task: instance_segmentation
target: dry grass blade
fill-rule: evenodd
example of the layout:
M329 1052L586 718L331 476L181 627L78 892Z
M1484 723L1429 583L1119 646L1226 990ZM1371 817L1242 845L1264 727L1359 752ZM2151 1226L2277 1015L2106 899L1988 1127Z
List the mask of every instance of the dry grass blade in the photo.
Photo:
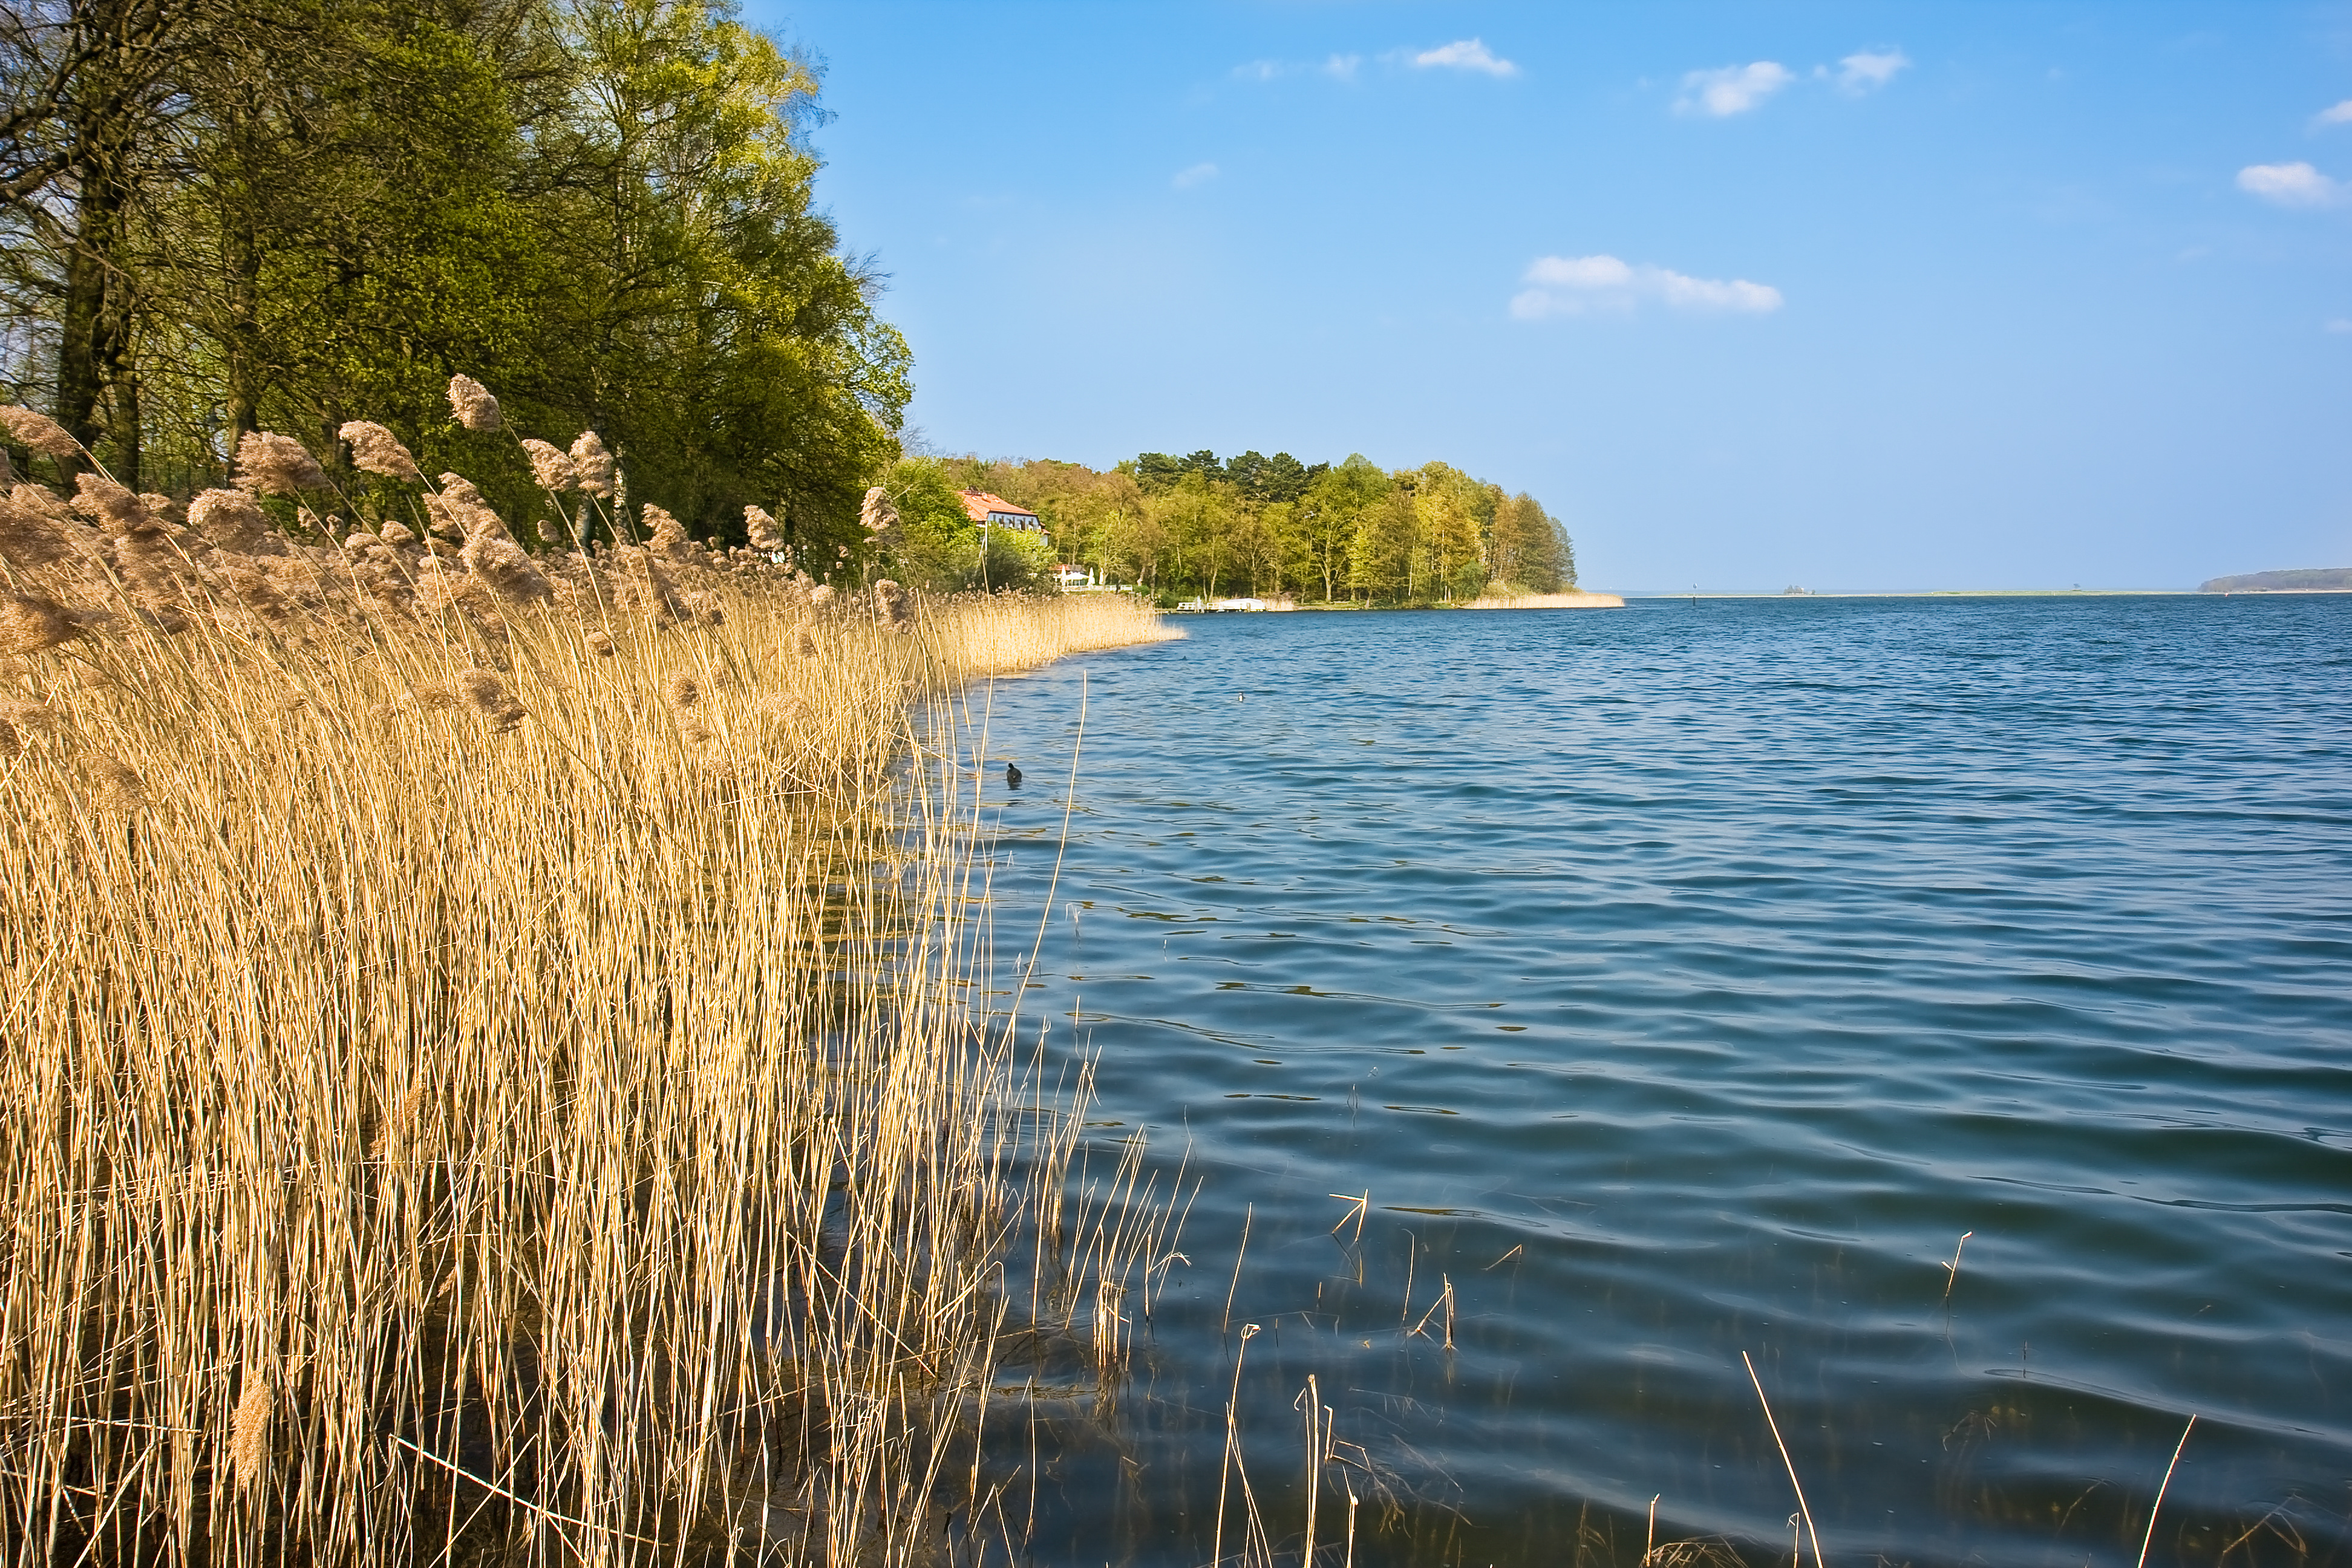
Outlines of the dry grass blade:
M2192 1413L2177 1445L2151 1509L2148 1523L2136 1567L2144 1568L2152 1544L2154 1531L2164 1497L2187 1442L2193 1430L2197 1416Z
M1233 1300L1237 1292L1239 1276L1246 1252L1252 1223L1254 1219L1254 1204L1245 1206L1244 1225L1237 1249L1235 1261L1221 1325L1221 1333L1230 1331Z
M1825 1567L1807 1502L1793 1464L1748 1353L1743 1351L1742 1359L1759 1397L1769 1428L1786 1467L1798 1500L1806 1532L1811 1542L1817 1568Z
M1944 1300L1948 1304L1956 1282L1961 1254L1967 1241L1974 1235L1971 1230L1963 1234L1956 1247L1953 1259L1946 1265L1948 1279Z

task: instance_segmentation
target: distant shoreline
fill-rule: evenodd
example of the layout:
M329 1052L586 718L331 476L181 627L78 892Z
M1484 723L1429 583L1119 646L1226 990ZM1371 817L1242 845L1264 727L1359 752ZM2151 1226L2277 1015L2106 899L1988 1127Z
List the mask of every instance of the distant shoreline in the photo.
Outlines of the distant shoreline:
M2071 589L1820 590L1796 595L1767 590L1623 590L1609 592L1580 590L1558 595L1516 596L1506 600L1381 604L1306 601L1265 604L1264 610L1277 613L1400 613L1422 611L1625 608L1634 602L1867 599L2045 598L2183 597L2217 600L2231 597L2352 596L2352 588L2265 589L2220 592L2199 589L2089 588ZM1189 604L1163 608L1161 614L1234 614L1234 607L1219 609Z
M2352 589L2334 588L2235 590L2222 593L2198 589L2103 588L2095 589L2026 589L1810 591L1801 595L1774 591L1668 590L1622 590L1622 595L1625 600L1728 599L1935 598L2034 597L2075 598L2139 596L2219 598L2236 596L2263 597L2352 595Z

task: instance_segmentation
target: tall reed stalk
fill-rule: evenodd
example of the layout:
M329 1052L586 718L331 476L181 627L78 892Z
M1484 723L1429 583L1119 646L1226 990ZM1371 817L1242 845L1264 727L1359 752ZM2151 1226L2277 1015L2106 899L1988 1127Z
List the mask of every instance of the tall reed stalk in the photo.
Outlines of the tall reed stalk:
M916 1560L932 1550L960 1415L988 1389L1008 1238L1059 1180L1072 1119L1015 1118L1024 1057L981 1009L989 955L975 889L973 763L937 693L969 678L1157 634L1147 613L1117 600L984 601L860 615L722 581L688 615L619 615L601 590L504 613L499 626L373 614L303 626L253 616L118 621L110 637L28 638L0 676L0 1503L7 1560L193 1564ZM1061 1148L1022 1147L1034 1125Z

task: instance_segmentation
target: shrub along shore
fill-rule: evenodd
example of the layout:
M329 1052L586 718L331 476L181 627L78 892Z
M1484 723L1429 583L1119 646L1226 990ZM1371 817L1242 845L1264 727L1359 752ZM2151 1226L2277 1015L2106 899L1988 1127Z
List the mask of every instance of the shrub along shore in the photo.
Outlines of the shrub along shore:
M939 1497L971 1461L1001 1336L1013 1328L1074 1336L1111 1300L1108 1365L1139 1243L1061 1207L1074 1118L1027 1078L1008 1025L980 1011L991 966L973 747L949 695L971 679L1168 633L1126 597L929 599L882 582L832 590L765 551L709 551L625 494L595 444L531 452L562 530L626 542L535 552L457 476L427 486L398 443L346 426L355 454L408 490L356 527L333 516L299 446L248 436L240 486L178 506L116 486L57 426L10 408L11 435L74 472L74 494L21 482L0 497L0 1194L12 1223L0 1260L0 1535L10 1561L194 1563L908 1561L937 1542ZM1034 1269L1019 1301L1004 1259L1024 1238L1078 1246L1084 1265Z

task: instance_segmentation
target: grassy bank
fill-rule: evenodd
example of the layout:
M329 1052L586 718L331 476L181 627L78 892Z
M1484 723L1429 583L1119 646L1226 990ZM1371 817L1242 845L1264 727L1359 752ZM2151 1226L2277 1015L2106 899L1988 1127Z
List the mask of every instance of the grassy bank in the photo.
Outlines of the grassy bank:
M938 1529L930 1500L1006 1321L1003 1249L1052 1205L1015 1168L1057 1172L1063 1119L1010 1114L1026 1092L1013 1041L977 1010L989 961L976 865L973 764L933 694L971 678L1163 634L1123 598L925 604L887 593L854 598L688 547L529 561L470 528L463 562L380 529L366 544L294 542L247 516L236 541L84 480L81 513L20 486L0 521L0 1531L12 1560L174 1563L670 1562L735 1556L905 1561Z

